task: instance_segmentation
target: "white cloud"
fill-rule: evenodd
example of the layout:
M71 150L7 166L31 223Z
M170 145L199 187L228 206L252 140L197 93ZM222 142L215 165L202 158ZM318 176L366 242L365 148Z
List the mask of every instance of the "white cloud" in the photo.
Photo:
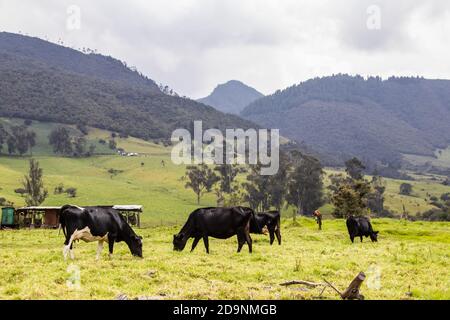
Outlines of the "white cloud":
M89 47L128 62L156 81L168 84L180 93L197 98L208 94L217 84L232 79L238 79L256 88L266 94L312 77L340 73L388 76L392 74L405 75L421 75L432 78L450 78L450 61L448 53L450 48L450 5L447 0L402 0L398 1L378 0L348 0L344 1L322 0L315 1L281 0L149 0L122 1L54 0L0 0L0 29L12 32L22 32L56 41L60 38L67 44L76 47ZM81 8L81 30L66 30L67 7L74 4ZM377 5L381 11L381 30L369 30L366 25L368 16L366 10L371 5Z

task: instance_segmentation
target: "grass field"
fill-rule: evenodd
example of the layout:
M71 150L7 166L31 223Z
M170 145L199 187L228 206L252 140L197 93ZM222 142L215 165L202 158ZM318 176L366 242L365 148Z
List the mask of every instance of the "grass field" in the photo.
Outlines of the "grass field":
M380 243L369 242L350 244L343 220L324 220L324 231L318 232L312 219L302 218L295 223L290 219L291 209L282 211L283 245L270 247L266 236L254 236L254 253L249 255L245 246L241 254L234 253L237 246L235 238L224 241L210 239L211 255L206 255L201 242L195 252L174 252L171 245L172 235L177 232L189 213L198 207L194 192L185 188L180 177L184 175L185 167L173 165L170 160L170 148L133 138L116 138L117 146L129 152L138 152L140 157L120 157L97 140L110 138L111 132L91 128L86 139L96 144L101 155L78 159L54 156L46 138L55 124L33 122L31 127L37 132L37 144L32 153L44 170L44 182L50 193L43 205L61 205L69 203L81 205L124 204L143 204L142 227L137 232L144 237L144 260L132 258L124 244L118 244L113 260L107 259L106 248L100 261L95 260L96 244L77 244L75 262L63 261L61 251L64 237L55 230L0 230L0 259L2 270L0 281L0 299L112 299L122 293L132 298L147 297L158 299L213 299L313 299L318 297L321 289L308 289L300 286L280 287L280 282L297 279L321 282L324 277L343 290L360 270L369 274L362 290L367 299L450 299L449 287L450 223L409 222L385 219L374 219L374 228L380 231ZM401 213L403 203L410 215L430 209L427 197L431 195L439 196L450 189L424 176L419 176L413 183L413 195L406 197L398 194L399 186L403 181L388 179L385 205L395 212ZM0 159L0 195L18 206L24 205L24 199L14 192L28 169L29 157L14 157L2 155ZM53 189L60 183L78 190L76 198L53 194ZM80 289L70 288L66 283L74 274L71 270L80 270ZM215 206L216 200L212 193L202 197L200 206ZM373 270L380 270L380 289L373 285ZM321 298L336 299L336 294L328 288ZM333 207L327 203L321 210L328 219ZM21 120L0 119L5 125L20 124ZM118 170L116 176L109 173L110 169ZM337 171L326 169L327 175Z
M101 260L95 261L96 243L76 243L74 261L64 261L62 257L63 234L59 235L57 230L36 230L0 231L2 276L0 280L0 299L113 299L121 293L131 298L170 299L318 299L321 288L309 289L303 286L281 287L280 283L293 279L320 282L326 279L342 290L346 287L358 272L363 271L368 275L361 290L366 299L450 299L450 223L409 222L387 219L373 219L374 229L380 230L379 243L372 243L367 239L362 243L350 243L343 220L324 220L324 230L318 231L313 219L301 218L294 224L291 219L282 221L283 245L269 245L267 236L253 235L254 253L249 255L246 245L241 253L235 253L237 245L235 237L228 240L210 240L210 255L205 253L202 242L193 253L189 252L191 240L183 252L173 252L171 243L172 235L180 230L178 226L170 226L142 229L136 231L144 237L144 259L132 258L124 242L117 244L113 258L109 259L105 248ZM328 287L323 294L322 299L338 299L336 293ZM73 277L80 279L79 288L68 286L66 282ZM78 276L73 270L80 270Z

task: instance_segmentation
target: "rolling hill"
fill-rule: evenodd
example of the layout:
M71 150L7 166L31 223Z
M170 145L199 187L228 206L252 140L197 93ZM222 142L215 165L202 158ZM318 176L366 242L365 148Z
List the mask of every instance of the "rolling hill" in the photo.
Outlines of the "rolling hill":
M421 78L398 78L394 77L384 80L378 77L365 79L359 76L337 75L335 76L312 79L255 101L245 108L241 114L245 118L267 127L280 128L281 134L289 138L304 142L319 152L334 155L336 164L340 164L351 156L357 156L368 162L380 162L398 165L406 154L434 157L436 149L444 149L450 145L450 80L429 80Z
M0 116L30 119L71 124L83 123L90 126L119 132L145 139L168 139L173 130L179 128L190 128L193 120L202 120L204 128L215 128L224 129L228 127L248 128L256 125L233 115L226 115L213 108L189 99L163 94L153 81L130 69L123 63L113 58L91 53L87 54L35 38L3 32L0 36Z
M226 83L218 85L209 96L198 100L200 102L211 106L220 111L227 113L238 114L248 105L259 98L263 97L263 94L239 81L231 80Z

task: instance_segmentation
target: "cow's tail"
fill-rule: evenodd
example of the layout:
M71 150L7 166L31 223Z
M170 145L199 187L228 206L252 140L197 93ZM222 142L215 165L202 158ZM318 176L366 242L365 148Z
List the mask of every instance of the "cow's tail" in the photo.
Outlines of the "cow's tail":
M65 214L66 209L70 208L72 206L68 205L65 205L60 209L59 214L59 229L60 231L62 228L64 236L67 237L66 226L66 212ZM59 235L59 230L58 232Z

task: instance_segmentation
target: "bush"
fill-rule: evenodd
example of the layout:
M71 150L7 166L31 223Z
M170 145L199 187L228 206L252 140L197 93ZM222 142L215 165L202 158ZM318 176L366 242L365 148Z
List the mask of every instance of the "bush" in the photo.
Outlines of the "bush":
M418 216L422 219L420 220L433 221L450 221L450 214L448 210L446 211L445 211L441 209L432 209L430 210L425 212Z
M88 135L89 130L88 129L86 125L82 124L77 124L77 126L76 126L79 131L84 135Z
M66 191L65 191L70 198L75 198L77 194L77 189L73 187L69 187L71 188L67 188Z
M54 194L56 195L64 193L65 191L64 185L61 182L59 185L54 188Z
M32 124L32 120L28 119L25 119L24 122L25 127L26 126L30 126Z
M19 194L23 197L27 192L24 188L18 188L13 191L18 194Z
M115 150L117 147L117 142L116 144L115 140L109 140L109 147L111 150Z
M442 201L447 202L445 201L450 201L450 193L444 193L446 194L442 194L440 198Z
M399 194L400 193L402 195L411 195L413 187L411 184L407 183L402 183L400 186Z

